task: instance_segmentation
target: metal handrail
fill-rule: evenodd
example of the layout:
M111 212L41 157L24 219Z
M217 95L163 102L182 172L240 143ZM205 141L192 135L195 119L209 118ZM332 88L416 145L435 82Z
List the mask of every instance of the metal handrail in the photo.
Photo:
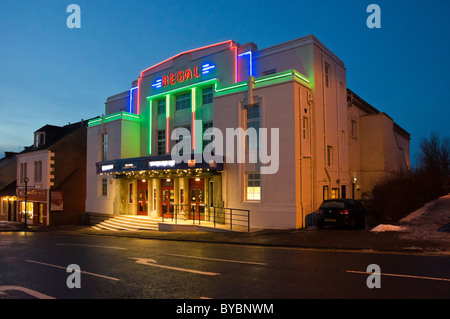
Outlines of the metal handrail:
M170 219L178 224L178 218L184 218L184 220L192 220L194 226L197 220L199 225L201 225L201 221L212 221L215 229L217 224L226 225L229 223L230 229L231 231L233 228L233 222L235 227L238 226L247 228L248 233L250 230L250 210L234 208L221 207L193 204L179 204L165 203L161 205L163 206L161 217L163 223L165 219ZM192 214L192 207L195 207L195 211ZM202 213L200 210L202 206L204 208ZM171 217L166 217L163 215L171 215ZM172 212L169 207L174 207ZM186 219L186 211L188 216ZM168 209L164 209L165 206ZM187 207L187 211L184 208Z

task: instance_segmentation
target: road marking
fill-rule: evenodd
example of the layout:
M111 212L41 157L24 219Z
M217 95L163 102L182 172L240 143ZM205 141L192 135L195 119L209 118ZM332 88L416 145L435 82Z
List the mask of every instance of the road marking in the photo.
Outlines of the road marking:
M113 277L111 277L102 275L88 272L84 271L80 271L80 273L81 273L98 277L112 280L116 281L120 281L121 280ZM62 269L67 270L67 267L64 267L56 265L46 263L30 260L26 260L27 262L34 263L38 264L52 267Z
M4 291L11 291L9 290L17 291L21 291L26 293L36 298L41 299L57 299L55 298L36 291L24 287L16 286L0 286L0 294L5 294Z
M369 272L357 271L347 270L346 272L350 273L363 274L373 275L373 274L386 276L397 277L401 277L419 279L433 280L442 281L449 281L450 283L450 279L443 278L429 277L418 276L408 275L397 274L381 273L375 273Z
M157 264L157 261L153 259L145 258L130 258L136 260L136 263L147 265L149 266L162 268L180 271L193 273L197 274L213 276L220 275L220 273L209 272L205 272L196 270L181 268L169 266L161 265Z
M165 255L180 257L196 259L208 260L215 261L227 262L236 263L246 264L259 265L265 266L267 264L258 262L242 261L234 260L220 259L203 257L193 256L184 255L174 254L169 254L171 253Z
M59 243L55 245L64 246L80 246L85 247L102 248L110 249L123 250L128 250L127 248L117 247L107 246L93 245L85 244L67 243Z

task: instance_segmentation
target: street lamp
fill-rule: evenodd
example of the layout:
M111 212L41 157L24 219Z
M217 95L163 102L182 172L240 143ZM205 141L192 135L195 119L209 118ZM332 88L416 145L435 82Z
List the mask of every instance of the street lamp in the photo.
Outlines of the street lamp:
M25 211L24 222L25 230L27 230L27 187L29 186L27 186L29 179L30 178L26 177L24 178L25 186Z

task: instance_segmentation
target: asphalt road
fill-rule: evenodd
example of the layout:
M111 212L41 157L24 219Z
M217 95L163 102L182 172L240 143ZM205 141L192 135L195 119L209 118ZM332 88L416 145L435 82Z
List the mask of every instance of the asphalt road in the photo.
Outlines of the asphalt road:
M450 295L450 257L413 254L342 251L204 243L63 234L47 232L24 233L18 232L9 233L3 232L0 236L0 299L43 298L70 299L201 299L205 298L234 300L255 299L345 298L431 298L448 299ZM380 266L381 276L367 272L367 267L373 264ZM77 264L82 273L67 272L67 266ZM370 282L380 284L380 288L367 288L368 276L372 276ZM80 284L80 288L68 288L68 278L71 284Z

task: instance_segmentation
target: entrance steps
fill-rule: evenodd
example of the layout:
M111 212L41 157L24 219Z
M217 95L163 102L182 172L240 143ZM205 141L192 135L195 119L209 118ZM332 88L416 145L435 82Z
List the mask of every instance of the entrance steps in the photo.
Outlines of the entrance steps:
M146 216L130 215L118 215L105 220L91 227L96 230L105 230L114 231L125 230L129 231L146 230L151 230L158 231L160 219L154 219Z

